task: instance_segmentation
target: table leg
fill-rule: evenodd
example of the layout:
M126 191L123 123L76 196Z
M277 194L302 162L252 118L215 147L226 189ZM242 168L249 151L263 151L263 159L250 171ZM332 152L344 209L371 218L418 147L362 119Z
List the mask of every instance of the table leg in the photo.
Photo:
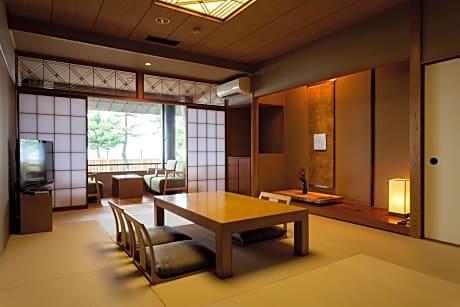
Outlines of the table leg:
M154 205L154 225L157 226L163 226L164 224L164 208L162 208L156 205Z
M307 255L309 252L309 235L308 218L308 214L307 214L303 216L301 220L297 221L294 222L294 253L297 255Z
M232 237L231 232L221 231L216 234L215 241L216 239L216 273L220 278L224 278L231 277L233 273L232 270Z

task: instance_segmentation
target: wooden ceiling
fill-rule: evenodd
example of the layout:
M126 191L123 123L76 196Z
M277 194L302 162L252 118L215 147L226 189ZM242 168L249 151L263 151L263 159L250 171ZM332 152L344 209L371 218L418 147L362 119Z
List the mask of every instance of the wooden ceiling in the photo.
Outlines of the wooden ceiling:
M247 9L226 23L219 23L183 13L153 4L151 0L4 0L7 6L8 20L10 29L50 36L132 51L145 54L248 72L267 61L276 58L314 41L360 21L378 14L406 0L258 0ZM175 47L149 42L145 40L148 35L180 42ZM166 25L161 25L155 22L155 17L167 17L172 21ZM193 28L199 28L199 33L193 34Z

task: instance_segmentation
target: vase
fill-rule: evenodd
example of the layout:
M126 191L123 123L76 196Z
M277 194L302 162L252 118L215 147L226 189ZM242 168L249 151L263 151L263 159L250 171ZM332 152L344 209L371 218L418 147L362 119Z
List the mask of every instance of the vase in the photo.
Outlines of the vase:
M302 183L302 194L307 194L307 187L306 183Z

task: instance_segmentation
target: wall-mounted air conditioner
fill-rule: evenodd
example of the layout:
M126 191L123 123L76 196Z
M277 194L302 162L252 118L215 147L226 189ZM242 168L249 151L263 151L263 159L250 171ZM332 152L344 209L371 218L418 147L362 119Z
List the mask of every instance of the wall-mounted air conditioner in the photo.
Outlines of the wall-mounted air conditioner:
M240 94L241 95L249 95L250 93L250 78L248 77L240 77L240 78L233 80L217 86L217 95L222 98L228 97L234 95Z

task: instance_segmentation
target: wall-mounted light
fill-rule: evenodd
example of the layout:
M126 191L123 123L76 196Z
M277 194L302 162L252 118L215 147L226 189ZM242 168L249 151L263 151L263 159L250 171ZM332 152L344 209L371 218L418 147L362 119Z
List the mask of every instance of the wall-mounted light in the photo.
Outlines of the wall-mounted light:
M146 66L150 66L153 65L149 62L145 62L144 65Z
M394 178L389 180L388 209L390 215L398 216L403 217L408 217L410 213L410 179Z

